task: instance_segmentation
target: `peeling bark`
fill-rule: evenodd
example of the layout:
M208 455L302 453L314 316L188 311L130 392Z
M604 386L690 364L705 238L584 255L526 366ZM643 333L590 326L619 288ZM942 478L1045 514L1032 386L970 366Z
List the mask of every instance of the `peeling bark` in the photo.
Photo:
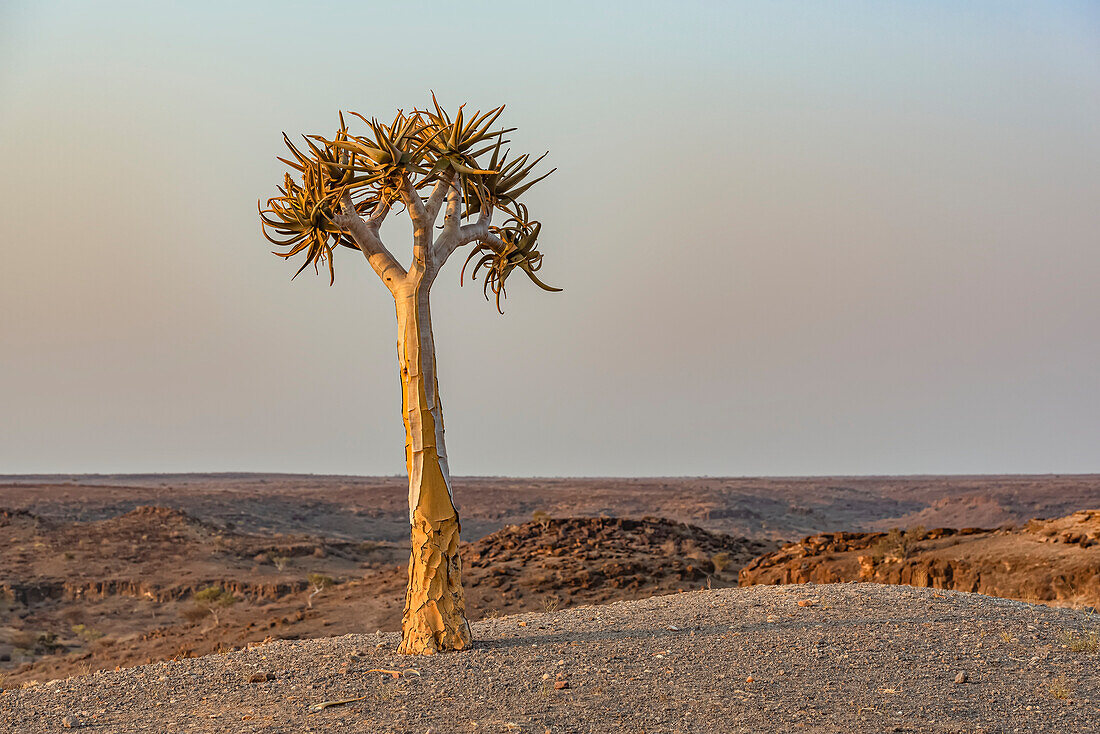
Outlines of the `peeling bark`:
M405 425L412 549L409 565L409 581L402 624L403 636L400 651L409 654L431 654L442 651L462 649L470 645L470 628L466 619L458 550L460 523L453 499L444 438L444 426L436 376L434 343L431 331L429 293L434 272L416 268L395 292L399 333L398 351L401 368L403 417Z
M409 582L402 625L403 638L398 652L409 654L431 654L448 650L460 650L470 646L471 632L465 613L458 548L459 540L459 523L457 514L445 520L435 522L425 519L418 511L412 525L412 550L409 566Z

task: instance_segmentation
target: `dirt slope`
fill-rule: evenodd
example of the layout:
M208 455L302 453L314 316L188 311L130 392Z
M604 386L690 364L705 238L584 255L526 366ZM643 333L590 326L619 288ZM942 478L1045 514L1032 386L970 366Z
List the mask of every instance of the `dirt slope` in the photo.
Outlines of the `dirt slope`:
M740 571L740 585L816 582L861 581L901 584L983 593L997 596L1069 606L1100 607L1100 510L1085 510L1055 520L1032 520L1022 527L985 530L975 528L896 531L889 533L834 533L811 536L756 559Z
M168 662L0 693L0 730L32 734L84 727L96 732L266 732L530 732L560 734L606 732L1093 732L1100 717L1100 682L1095 674L1095 619L1080 612L947 591L863 584L822 586L758 587L695 592L608 605L485 620L474 625L475 649L420 659L396 655L397 635L354 635L320 640L275 642L235 653ZM357 699L311 712L319 703Z

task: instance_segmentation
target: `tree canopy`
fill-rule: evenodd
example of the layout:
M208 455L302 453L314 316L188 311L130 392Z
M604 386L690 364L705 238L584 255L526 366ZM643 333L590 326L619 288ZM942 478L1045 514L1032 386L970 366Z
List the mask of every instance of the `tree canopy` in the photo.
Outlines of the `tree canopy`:
M285 250L274 253L287 259L304 253L304 259L295 276L311 264L317 269L326 266L332 283L335 277L333 254L339 245L363 250L369 259L372 254L353 230L357 219L375 228L374 241L391 258L377 237L377 228L395 202L403 203L416 225L431 228L445 197L448 201L448 217L476 222L456 230L444 247L427 246L420 255L414 250L414 268L419 257L435 258L437 268L459 246L475 242L462 271L473 261L472 279L485 270L484 294L494 293L498 310L508 275L518 268L543 290L557 291L537 277L543 255L535 248L542 224L531 218L521 196L556 169L532 177L535 167L547 156L513 155L504 136L516 128L494 128L505 106L467 115L462 105L453 116L442 108L432 94L432 109L399 110L389 124L350 111L349 115L364 124L361 136L350 131L342 111L335 136L305 135L298 146L284 133L290 157L278 159L290 166L278 195L259 208L265 238ZM491 222L494 210L507 216L499 225ZM426 200L419 192L432 189Z

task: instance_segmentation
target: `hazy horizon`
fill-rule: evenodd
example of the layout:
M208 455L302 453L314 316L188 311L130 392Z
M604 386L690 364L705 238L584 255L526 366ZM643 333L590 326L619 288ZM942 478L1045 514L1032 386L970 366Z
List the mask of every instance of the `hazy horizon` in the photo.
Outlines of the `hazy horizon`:
M999 474L990 473L958 474L830 474L824 475L802 474L778 475L560 475L452 474L452 478L458 480L485 479L546 480L612 480L635 481L684 480L750 480L855 479L859 480L940 478L952 479L1004 477L1083 477L1100 476L1100 472L1039 472L1033 473ZM311 472L275 472L242 470L196 471L183 472L71 472L46 473L38 472L0 474L0 480L8 482L21 479L36 480L40 478L65 477L85 479L124 477L134 478L147 477L274 476L367 479L394 479L407 482L407 472L384 474L354 474Z
M360 255L338 252L335 286L270 254L255 212L282 179L282 132L332 134L339 109L380 116L439 100L484 109L503 103L516 148L542 153L558 171L530 192L532 214L542 221L543 278L565 292L548 294L515 278L500 317L477 285L458 288L459 263L450 262L433 289L433 316L451 469L456 476L625 477L764 477L1098 473L1100 460L1100 7L1093 3L744 3L477 5L334 3L323 12L293 3L187 4L11 2L0 5L0 213L5 221L0 290L0 474L243 472L394 476L405 471L392 302ZM399 259L408 261L407 224L394 222L382 232Z

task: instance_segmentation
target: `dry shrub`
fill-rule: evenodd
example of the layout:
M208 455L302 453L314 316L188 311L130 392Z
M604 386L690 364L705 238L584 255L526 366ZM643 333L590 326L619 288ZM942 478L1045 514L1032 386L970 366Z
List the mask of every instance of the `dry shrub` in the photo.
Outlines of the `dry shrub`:
M891 529L885 536L877 541L871 548L872 554L875 559L892 558L899 560L906 560L914 553L918 542L926 537L926 532L924 526L917 526L906 531L895 528Z
M732 561L730 554L726 552L720 552L712 556L711 560L715 573L721 573L727 568L728 568Z
M210 609L196 604L185 608L180 612L181 616L187 621L191 623L196 623L202 620L211 614Z
M1063 700L1068 699L1074 690L1073 686L1064 675L1060 675L1050 681L1046 686L1047 691L1053 698Z
M1100 632L1094 631L1082 634L1072 631L1064 632L1059 635L1059 641L1073 652L1080 652L1095 653L1100 651Z

